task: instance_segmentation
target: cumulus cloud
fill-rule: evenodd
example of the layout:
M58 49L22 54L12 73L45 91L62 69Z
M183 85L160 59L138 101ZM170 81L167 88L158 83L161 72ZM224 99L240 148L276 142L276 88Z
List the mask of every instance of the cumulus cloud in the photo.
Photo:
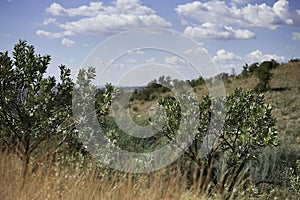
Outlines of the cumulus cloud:
M248 39L255 38L255 33L245 29L234 29L233 27L229 26L221 26L210 23L205 23L200 26L195 26L197 27L190 26L186 27L184 33L189 36L195 38L204 38L223 39Z
M101 2L92 2L87 5L80 6L75 8L65 8L57 3L52 3L45 11L55 16L60 16L65 17L70 20L66 22L59 25L59 27L67 31L80 34L109 34L127 30L129 29L141 27L171 27L171 23L167 21L163 18L157 15L154 10L146 6L143 6L139 0L117 0L110 6L106 6ZM72 20L72 17L77 17L76 20Z
M222 62L235 61L239 61L243 59L241 57L237 55L232 52L229 52L223 49L221 49L217 51L217 55L213 57L214 61Z
M36 34L40 36L41 36L51 39L57 38L61 38L65 36L71 36L75 34L69 31L59 32L58 33L45 31L43 30L37 30Z
M208 52L208 50L206 48L202 47L198 47L195 49L186 49L183 53L187 55L192 54L200 55L201 54L207 54Z
M171 65L185 65L187 64L186 61L185 61L177 56L173 56L169 57L166 57L165 59L165 63Z
M42 36L48 38L53 38L51 39L56 38L60 38L64 36L64 34L62 33L53 33L42 30L37 30L36 34L40 36Z
M171 56L173 57L166 57L165 59L165 63L168 64L176 64L179 60L180 59L176 56Z
M45 25L47 25L51 23L55 23L56 21L56 19L54 18L48 18L44 20L42 24Z
M275 54L263 54L261 51L257 50L255 51L254 51L246 55L245 58L246 61L251 63L258 62L262 62L264 61L273 59L279 62L281 62L285 60L285 57L283 56L279 56Z
M69 39L63 38L61 42L61 44L67 47L71 47L75 45L75 41L73 41Z
M177 6L175 10L185 23L186 27L185 32L192 36L199 37L221 39L247 39L252 38L256 35L248 29L252 28L275 29L282 25L286 25L300 27L300 10L290 8L287 0L279 0L270 6L265 3L253 5L249 3L239 8L233 4L238 2L239 4L249 2L246 0L233 0L231 6L228 6L225 1L216 0L214 1L203 2L197 1ZM192 20L197 23L187 23Z
M292 40L300 40L300 32L293 32L292 35L291 39L292 37Z

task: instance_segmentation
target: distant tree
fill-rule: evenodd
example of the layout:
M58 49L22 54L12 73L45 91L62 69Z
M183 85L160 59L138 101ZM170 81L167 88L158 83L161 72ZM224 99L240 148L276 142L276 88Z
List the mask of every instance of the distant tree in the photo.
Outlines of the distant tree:
M244 76L245 78L249 76L249 67L247 63L243 66L242 74L243 78Z
M289 63L296 63L300 62L300 58L299 60L298 58L294 59L293 58L289 60Z
M190 80L188 80L188 83L193 87L200 85L206 84L205 83L205 81L203 77L199 76L199 78Z
M259 67L259 63L254 63L249 66L249 70L248 70L251 75L253 75L258 68Z
M276 60L272 59L269 61L272 62L272 69L274 69L278 66L280 65Z
M272 62L264 62L256 69L255 74L256 76L259 80L259 82L255 88L255 90L259 92L264 92L271 88L270 87L269 83L270 83L272 77L272 73L269 71L271 70L273 66Z
M260 64L260 67L263 66L269 69L269 70L274 69L280 64L278 63L274 60L273 59L269 61L265 61Z
M225 82L230 82L229 78L229 74L224 72L222 73L221 73L214 77L215 80L221 80Z
M230 76L232 77L236 76L236 72L234 68L232 66Z

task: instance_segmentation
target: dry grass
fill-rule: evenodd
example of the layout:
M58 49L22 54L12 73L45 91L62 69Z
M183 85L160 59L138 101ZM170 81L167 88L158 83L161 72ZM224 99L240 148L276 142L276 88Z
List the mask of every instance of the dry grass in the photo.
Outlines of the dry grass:
M193 185L188 184L188 180L186 175L182 176L178 169L168 170L164 169L157 172L145 174L135 174L116 172L110 175L99 178L95 178L93 171L85 175L81 175L72 169L60 166L60 171L57 166L47 167L40 167L35 173L28 175L24 179L22 175L22 163L19 159L12 155L8 155L0 151L0 200L38 200L42 199L49 200L86 200L90 199L117 200L156 200L160 199L169 200L201 200L210 199L219 200L223 199L227 191L220 192L216 191L211 191L212 188L210 184L205 184L205 188L202 183L210 183L202 174ZM268 199L272 196L281 199L285 199L289 196L285 190L274 190L272 194L264 192L258 194L255 189L250 187L245 190L242 186L247 179L242 174L238 181L233 196L229 199ZM193 177L196 177L194 173Z
M66 167L59 171L57 167L41 167L33 174L27 175L25 180L22 175L22 162L15 156L0 152L0 200L7 200L18 199L23 200L46 199L50 200L65 199L75 200L98 199L108 199L117 200L122 199L126 200L139 199L149 200L166 199L199 199L201 190L198 188L193 188L187 191L187 186L186 179L182 178L177 170L171 171L166 177L166 171L162 170L156 173L136 175L116 172L112 175L99 179L94 178L93 171L86 175L81 175L75 171Z

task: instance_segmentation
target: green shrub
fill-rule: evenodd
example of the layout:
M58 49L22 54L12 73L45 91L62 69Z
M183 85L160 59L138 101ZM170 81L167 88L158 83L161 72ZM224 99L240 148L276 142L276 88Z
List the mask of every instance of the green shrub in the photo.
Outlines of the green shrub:
M255 88L255 90L259 92L264 92L271 88L270 87L269 83L270 83L272 76L272 72L271 74L270 70L273 65L269 62L264 62L256 69L255 74L256 76L259 80L259 82Z

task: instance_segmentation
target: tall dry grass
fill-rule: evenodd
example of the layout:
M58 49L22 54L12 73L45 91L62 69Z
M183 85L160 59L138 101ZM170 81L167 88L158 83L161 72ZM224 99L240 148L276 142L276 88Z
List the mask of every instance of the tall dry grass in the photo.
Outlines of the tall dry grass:
M99 178L99 170L93 169L87 173L83 173L69 166L48 164L47 161L41 162L38 168L32 173L33 167L29 165L29 171L25 178L23 175L23 162L15 155L4 153L0 151L0 200L29 200L40 199L55 200L60 199L67 200L92 199L117 200L121 199L128 200L158 200L162 199L171 200L175 199L184 200L223 199L229 195L229 199L297 199L296 195L289 192L288 188L277 187L273 190L268 189L268 184L258 190L254 184L246 184L252 181L244 174L240 174L233 192L227 191L227 186L220 190L209 179L200 168L194 170L187 170L183 173L176 165L156 172L145 174L134 174L118 172L114 172L104 175ZM183 168L188 169L188 167Z
M167 175L165 169L155 173L135 175L127 173L116 172L109 176L100 179L96 179L93 172L83 175L67 167L65 169L60 166L61 170L54 166L48 167L42 164L34 173L28 173L24 179L22 173L22 161L14 155L10 155L6 153L0 152L0 200L7 200L18 199L23 200L46 199L50 200L65 199L75 200L84 199L105 199L117 200L122 199L126 200L139 199L147 200L168 199L205 199L205 195L201 192L200 185L196 184L188 189L187 184L187 179L179 175L180 173L176 170L169 171Z

